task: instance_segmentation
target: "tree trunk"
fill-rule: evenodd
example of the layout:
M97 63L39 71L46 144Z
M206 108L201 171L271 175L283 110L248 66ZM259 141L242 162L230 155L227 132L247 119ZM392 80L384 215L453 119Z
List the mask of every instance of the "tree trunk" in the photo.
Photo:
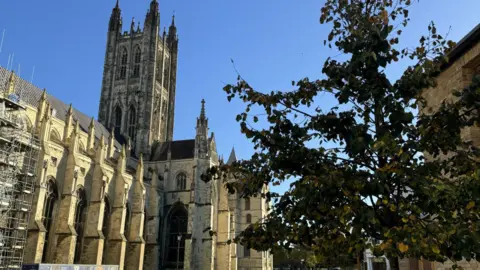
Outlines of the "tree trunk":
M358 253L357 255L357 270L361 270L360 260L360 256Z

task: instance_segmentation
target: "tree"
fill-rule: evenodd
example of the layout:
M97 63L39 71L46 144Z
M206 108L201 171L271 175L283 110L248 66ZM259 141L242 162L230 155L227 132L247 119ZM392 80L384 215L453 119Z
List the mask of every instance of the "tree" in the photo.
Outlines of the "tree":
M240 192L244 197L260 195L275 202L271 213L264 219L250 226L234 240L255 249L264 250L301 246L324 258L330 258L340 254L359 254L366 249L371 249L376 256L424 258L433 261L480 259L479 210L480 190L479 151L469 142L461 141L461 130L476 125L478 119L480 78L474 78L471 86L455 92L455 101L444 101L437 110L431 111L427 102L422 96L422 90L436 86L435 77L448 60L446 56L454 44L438 34L434 22L428 26L428 34L420 39L418 47L411 49L400 49L399 39L409 21L410 0L327 0L321 11L320 23L333 25L325 44L336 47L347 59L343 61L328 58L322 67L325 78L316 80L303 79L293 84L297 90L265 93L255 89L239 75L237 83L223 87L229 99L238 98L246 103L245 112L237 116L243 134L254 143L256 151L250 159L211 169L204 175L204 179L235 177L238 181L225 183L231 192ZM261 191L264 185L277 185L288 179L294 179L290 189L283 195ZM338 102L338 106L325 110L316 104L316 97L321 93L332 95ZM398 80L390 80L385 73L387 67L398 66L405 60L410 64ZM250 125L250 121L257 122L259 115L250 115L251 107L262 109L267 124L265 128L257 129ZM326 148L324 143L335 143L335 148Z

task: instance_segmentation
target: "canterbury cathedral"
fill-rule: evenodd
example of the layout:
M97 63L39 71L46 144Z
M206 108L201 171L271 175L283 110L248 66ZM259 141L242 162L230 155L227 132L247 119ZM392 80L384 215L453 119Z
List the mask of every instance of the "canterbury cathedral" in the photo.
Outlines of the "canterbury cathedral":
M25 265L78 265L78 269L127 269L131 270L144 269L272 269L273 259L271 253L255 251L229 241L249 225L268 214L268 203L260 197L242 198L237 194L229 194L220 180L202 181L201 176L209 167L237 161L234 149L225 162L217 153L215 136L208 126L208 103L199 100L198 115L192 117L191 126L197 129L190 140L173 140L178 49L179 42L174 16L168 29L160 30L159 2L152 0L148 9L143 26L134 24L123 27L121 11L118 1L112 11L108 25L104 70L101 85L98 118L90 117L19 77L12 71L0 67L0 90L17 95L19 103L26 108L24 128L40 141L34 188L23 259ZM95 268L80 268L87 264Z

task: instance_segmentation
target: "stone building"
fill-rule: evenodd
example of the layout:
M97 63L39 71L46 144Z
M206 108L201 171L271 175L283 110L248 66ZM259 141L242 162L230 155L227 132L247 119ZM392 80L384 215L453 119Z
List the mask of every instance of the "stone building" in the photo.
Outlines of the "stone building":
M437 87L423 90L423 94L427 102L427 106L434 110L438 109L443 100L453 100L453 90L465 88L471 84L473 76L480 75L480 23L462 39L457 43L456 47L448 54L449 60L448 64L444 65L441 71L436 78L437 82ZM449 262L444 263L430 262L424 260L412 259L404 259L399 261L399 266L400 270L448 270L452 269L453 263ZM464 129L462 135L465 140L471 140L478 148L480 145L480 128L476 127ZM480 263L473 261L470 262L462 261L457 264L464 269L468 270L473 269L480 269Z
M247 226L266 215L269 206L263 198L240 198L239 194L229 195L220 180L202 181L201 174L208 168L223 162L216 151L215 135L209 131L205 102L201 102L200 113L192 126L196 124L196 133L191 140L173 141L173 134L178 48L178 38L174 17L168 31L159 32L160 17L158 1L152 0L142 29L132 22L129 31L122 32L122 18L118 1L112 12L108 28L108 35L98 121L73 108L0 66L0 90L13 89L27 109L25 129L32 132L41 141L41 147L35 191L24 259L26 264L66 264L117 265L122 269L272 269L272 256L267 252L258 252L227 242ZM233 149L227 162L234 162L236 158Z

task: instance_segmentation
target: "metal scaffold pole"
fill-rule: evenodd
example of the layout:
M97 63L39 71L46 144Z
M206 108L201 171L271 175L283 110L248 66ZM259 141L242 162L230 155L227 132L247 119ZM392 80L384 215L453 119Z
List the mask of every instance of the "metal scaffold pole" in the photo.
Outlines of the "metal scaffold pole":
M21 102L13 89L0 89L0 209L0 269L21 269L27 237L27 230L31 211L35 185L35 181L37 162L40 148L38 139L34 134L34 128L28 125L25 107L21 105Z

